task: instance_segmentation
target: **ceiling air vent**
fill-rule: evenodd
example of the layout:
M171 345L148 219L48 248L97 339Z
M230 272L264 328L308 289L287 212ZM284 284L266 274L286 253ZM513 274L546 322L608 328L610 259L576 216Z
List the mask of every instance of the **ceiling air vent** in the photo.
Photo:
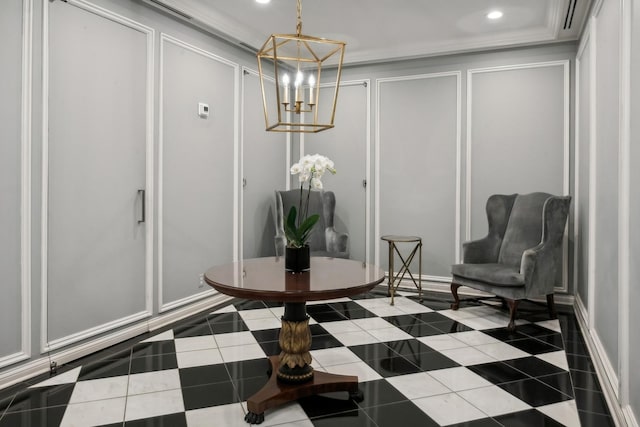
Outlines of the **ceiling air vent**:
M578 0L569 0L567 11L565 18L563 30L567 30L571 28L576 7Z

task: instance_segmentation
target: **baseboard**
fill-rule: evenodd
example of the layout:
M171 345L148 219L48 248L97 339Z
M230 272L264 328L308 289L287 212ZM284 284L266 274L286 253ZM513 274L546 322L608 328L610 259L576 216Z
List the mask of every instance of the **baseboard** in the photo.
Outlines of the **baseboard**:
M589 328L587 323L588 313L579 295L575 299L574 312L578 321L578 324L585 339L586 346L596 370L596 374L601 385L605 399L610 410L616 426L624 426L629 425L626 420L625 412L624 408L620 405L618 398L618 387L619 381L614 369L605 352L597 333Z
M224 303L232 298L222 294L216 294L208 298L204 299L195 303L145 321L140 322L122 329L66 349L55 352L49 355L44 355L34 360L0 373L0 389L4 388L49 371L50 361L55 361L59 366L135 337L161 328L170 324L198 313L206 309Z
M624 416L626 422L629 427L639 427L639 425L634 413L633 412L630 406L631 405L625 405L622 409Z

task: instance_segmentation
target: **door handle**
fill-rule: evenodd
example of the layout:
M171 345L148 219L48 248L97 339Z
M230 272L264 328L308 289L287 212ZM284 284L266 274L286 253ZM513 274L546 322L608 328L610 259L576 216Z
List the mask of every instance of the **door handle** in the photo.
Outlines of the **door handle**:
M137 224L144 223L146 219L146 193L145 189L138 189L138 195L141 196L141 215L137 222L139 223Z

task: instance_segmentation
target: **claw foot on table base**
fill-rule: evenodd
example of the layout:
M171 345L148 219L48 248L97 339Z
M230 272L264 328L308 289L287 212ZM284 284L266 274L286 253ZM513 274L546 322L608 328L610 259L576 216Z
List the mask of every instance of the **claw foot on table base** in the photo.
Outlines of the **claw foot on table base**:
M257 414L252 412L248 412L245 417L245 421L248 423L253 424L261 424L264 420L264 413Z

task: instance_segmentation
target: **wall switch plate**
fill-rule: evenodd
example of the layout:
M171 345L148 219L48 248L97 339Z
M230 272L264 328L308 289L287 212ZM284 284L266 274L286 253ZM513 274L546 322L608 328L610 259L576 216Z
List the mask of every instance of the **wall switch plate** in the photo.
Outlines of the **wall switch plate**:
M209 108L208 104L202 103L198 103L198 114L200 118L207 119L209 116Z

